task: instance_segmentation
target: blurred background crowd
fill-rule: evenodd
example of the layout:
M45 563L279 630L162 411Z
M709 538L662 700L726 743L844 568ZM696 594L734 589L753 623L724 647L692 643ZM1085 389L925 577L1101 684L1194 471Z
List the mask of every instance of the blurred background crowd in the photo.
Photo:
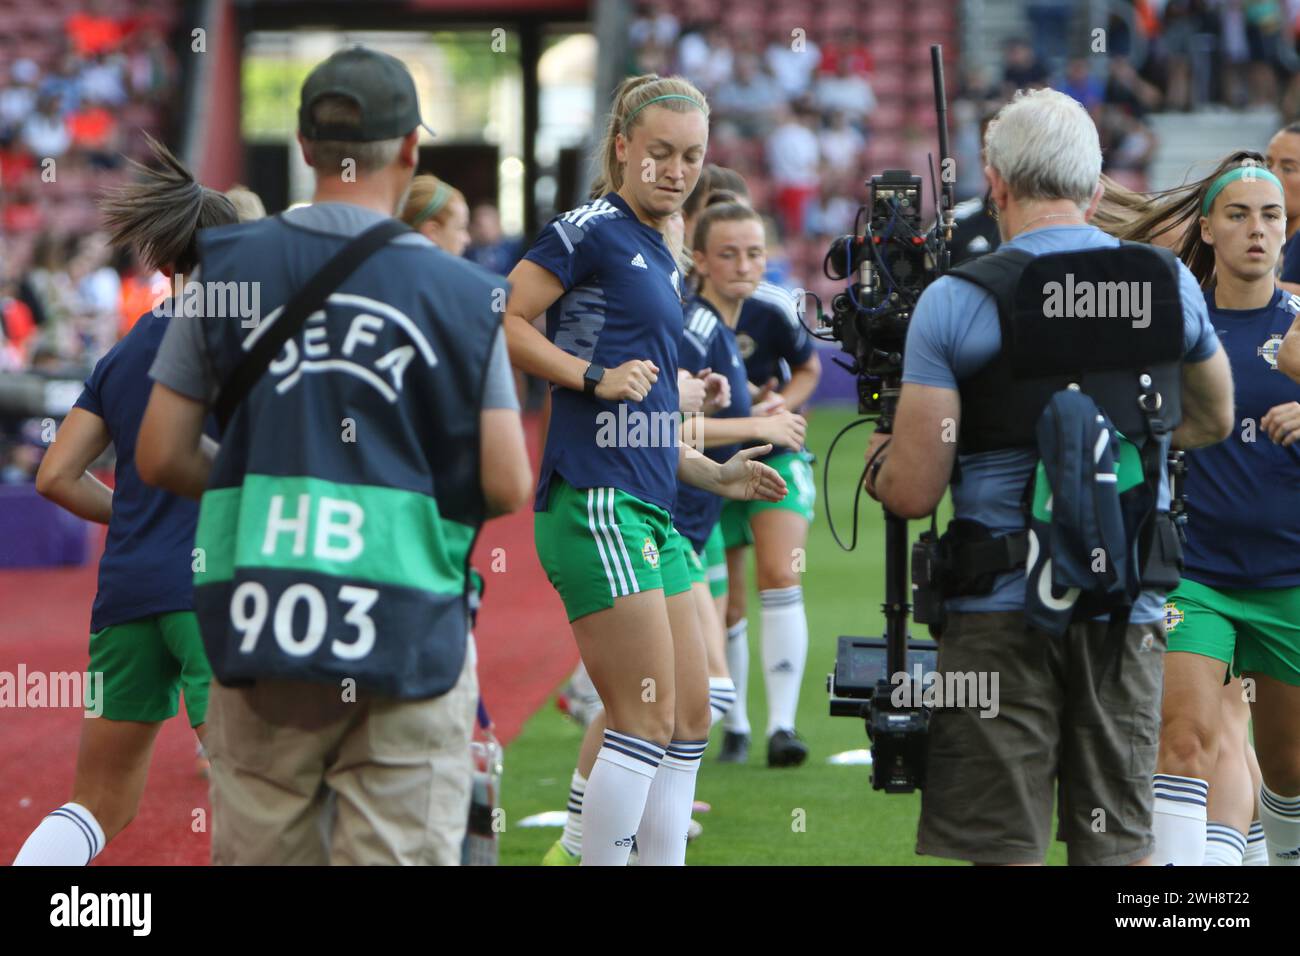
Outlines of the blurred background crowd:
M1159 144L1151 119L1156 114L1259 109L1290 118L1300 112L1300 0L985 0L977 4L935 0L865 4L859 0L759 0L742 4L646 0L631 11L628 71L686 74L708 94L713 108L708 161L735 168L747 178L755 206L768 215L769 280L817 292L826 304L839 287L823 277L822 260L832 237L850 232L870 174L905 167L929 180L937 141L928 45L944 43L959 201L980 196L984 189L979 155L982 124L1019 88L1051 86L1075 96L1097 119L1109 175L1138 190L1149 187L1148 170ZM5 25L0 34L0 375L24 371L80 378L166 287L161 275L142 275L130 255L111 252L98 229L93 197L130 173L122 157L142 154L142 130L171 142L186 111L181 75L194 61L182 4L141 0L0 0ZM0 483L28 482L44 446L38 420L0 417ZM468 255L502 273L513 265L525 237L503 235L495 206L475 204ZM1013 6L1021 28L978 57L969 55L971 15Z

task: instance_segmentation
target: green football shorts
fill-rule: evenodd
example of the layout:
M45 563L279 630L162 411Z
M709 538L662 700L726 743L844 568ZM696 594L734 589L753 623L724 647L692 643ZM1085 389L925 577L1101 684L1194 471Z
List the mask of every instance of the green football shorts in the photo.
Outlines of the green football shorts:
M752 531L749 526L749 519L757 511L768 509L790 510L799 514L811 525L814 519L816 494L811 464L812 456L807 451L779 453L764 459L764 463L775 469L787 483L788 495L779 502L755 501L729 501L724 505L720 523L725 549L753 544Z
M707 582L707 571L701 553L696 551L690 546L688 541L686 551L690 580L692 587L696 584L703 584Z
M153 722L165 720L177 715L179 691L183 688L187 715L192 728L204 724L212 672L203 647L195 613L185 611L160 614L104 628L90 635L90 673L103 673L103 716L111 720Z
M691 545L673 528L668 511L614 488L575 489L555 473L551 478L546 511L535 512L535 541L539 559L551 583L561 597L570 621L613 606L616 598L647 590L662 589L666 598L691 589L691 573L687 557Z
M1249 672L1262 673L1293 686L1300 686L1300 587L1259 589L1234 589L1214 588L1185 579L1168 596L1164 611L1169 651L1195 653L1231 664L1234 677Z
M715 598L725 596L728 592L728 574L724 541L721 522L715 525L706 541L702 558L706 573L711 595Z

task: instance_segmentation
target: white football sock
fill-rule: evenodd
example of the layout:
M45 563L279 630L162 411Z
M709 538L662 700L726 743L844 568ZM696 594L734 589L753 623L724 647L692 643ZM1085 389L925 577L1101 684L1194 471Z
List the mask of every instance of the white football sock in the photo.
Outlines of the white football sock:
M1155 773L1153 781L1154 804L1152 826L1155 839L1155 848L1151 859L1154 865L1200 866L1205 858L1206 839L1208 782L1202 779Z
M1269 864L1266 840L1262 824L1259 820L1255 820L1251 824L1247 839L1247 846L1242 865L1249 866L1265 866Z
M102 828L91 812L79 804L69 802L48 814L26 840L14 861L13 866L87 866L102 850L106 842Z
M1300 866L1300 796L1280 796L1264 785L1259 792L1260 820L1265 835L1269 866Z
M801 586L760 591L762 606L762 651L768 708L767 737L772 736L778 729L794 730L801 682L807 653L808 633Z
M1204 866L1242 866L1247 840L1246 836L1231 826L1215 822L1207 822L1206 827L1206 846L1203 861Z
M725 678L711 677L709 681L709 687L711 714L710 729L722 720L734 704L736 699L736 686L730 677Z
M726 653L728 670L736 688L736 695L733 705L724 718L724 729L734 733L749 734L751 730L747 715L747 698L749 651L749 644L747 630L747 619L742 619L727 629Z
M650 789L665 752L653 742L606 729L604 742L597 756L585 790L582 813L582 866L626 866L633 839L643 814Z
M637 834L639 865L650 866L684 866L688 831L699 766L708 741L686 741L672 740L650 790Z
M576 768L571 779L571 785L567 808L567 815L563 833L560 841L562 846L575 856L581 855L582 846L582 816L584 797L588 781Z
M570 686L574 694L584 700L598 697L597 692L581 659L570 678Z

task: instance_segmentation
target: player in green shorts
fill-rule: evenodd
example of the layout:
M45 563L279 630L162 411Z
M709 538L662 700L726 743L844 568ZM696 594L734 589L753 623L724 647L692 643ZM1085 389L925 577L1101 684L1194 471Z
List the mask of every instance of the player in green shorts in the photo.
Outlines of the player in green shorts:
M141 316L128 334L98 362L41 463L36 486L43 495L82 518L109 525L91 620L89 685L71 801L47 814L21 847L14 865L85 865L134 818L144 788L155 739L163 721L177 713L179 694L183 689L188 720L202 741L211 673L193 612L192 582L197 504L144 484L135 466L135 444L152 386L148 373L169 322L170 309L163 306ZM150 169L144 181L124 188L100 204L116 247L133 247L146 268L189 274L194 266L194 231L236 222L235 208L225 196L198 185L176 159L157 146L161 168ZM86 470L112 442L116 451L115 485L111 491ZM192 224L189 232L175 228L181 222Z
M740 441L771 441L776 451L765 460L782 474L790 490L785 499L768 508L731 507L723 511L722 524L728 559L729 592L726 611L728 668L738 688L736 703L726 715L721 762L745 762L751 737L746 704L748 656L746 548L755 544L757 581L762 601L762 655L768 707L767 758L768 766L796 766L807 758L807 749L794 727L807 650L807 626L800 575L815 499L809 456L802 451L806 421L793 411L803 408L818 384L821 368L813 341L791 294L766 281L738 282L736 236L719 243L708 237L708 249L699 239L700 221L714 213L715 202L750 209L744 178L725 168L710 167L707 197L692 232L696 271L701 280L697 296L708 313L697 320L699 334L710 332L719 320L727 325L744 367L752 419L773 419L758 425L763 435L727 433ZM729 426L720 420L705 428L706 446L709 433ZM791 433L781 437L769 434L777 429Z
M1264 169L1260 155L1241 150L1223 161L1215 172L1164 204L1146 236L1125 236L1142 241L1165 234L1201 283L1209 316L1232 368L1235 430L1222 442L1186 452L1187 542L1183 580L1166 600L1168 642L1153 819L1156 846L1151 862L1160 865L1242 865L1254 831L1262 830L1271 865L1300 865L1300 564L1300 496L1294 492L1300 477L1300 388L1279 370L1282 339L1293 335L1300 301L1276 286L1275 269L1285 237L1287 202L1281 181ZM1246 735L1247 718L1252 719L1262 785L1254 785ZM1228 669L1245 685L1223 686Z
M604 161L588 202L549 221L513 272L503 326L514 366L551 384L552 405L535 506L535 538L544 569L563 601L583 661L604 705L608 727L593 766L583 805L582 865L625 865L635 835L643 865L682 865L697 773L707 739L709 717L707 675L684 551L670 521L678 479L729 498L779 498L785 483L750 450L721 465L678 442L677 353L683 326L680 267L664 240L665 225L697 183L708 138L708 105L701 92L682 78L649 75L625 78L616 92L599 153ZM545 312L545 335L532 323Z

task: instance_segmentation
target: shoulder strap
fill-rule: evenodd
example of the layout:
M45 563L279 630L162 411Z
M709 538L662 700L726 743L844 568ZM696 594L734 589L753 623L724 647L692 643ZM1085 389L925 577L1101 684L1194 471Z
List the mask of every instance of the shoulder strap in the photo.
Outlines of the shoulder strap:
M961 278L978 286L994 296L998 309L1000 321L1004 324L1011 315L1018 280L1025 266L1036 257L1026 250L1002 248L992 253L969 260L949 270L946 275Z
M322 307L325 301L365 260L395 237L412 230L399 220L390 218L369 228L345 244L298 292L286 305L266 334L260 337L220 387L214 409L220 429L224 432L237 407L243 401L287 341L299 332L308 316Z

